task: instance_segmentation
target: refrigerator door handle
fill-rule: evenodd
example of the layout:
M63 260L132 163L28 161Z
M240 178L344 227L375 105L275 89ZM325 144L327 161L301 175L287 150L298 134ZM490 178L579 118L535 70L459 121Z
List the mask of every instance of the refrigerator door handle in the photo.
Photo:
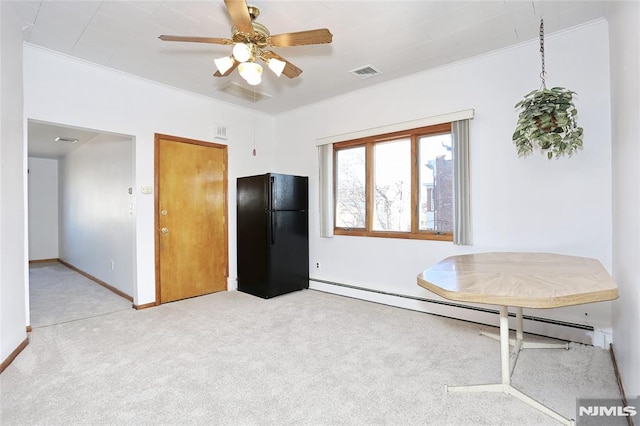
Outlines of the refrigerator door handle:
M275 217L273 209L274 209L275 187L274 182L275 184L275 177L270 175L269 184L269 207L270 229L270 233L271 245L275 245L275 237L274 233L275 223Z
M274 232L275 224L275 219L276 221L275 215L273 211L271 211L269 212L270 218L270 233L271 245L275 245L275 236Z
M271 175L270 179L269 198L269 210L273 210L274 208L274 200L276 196L275 192L276 188L275 184L274 186L275 181L275 177Z

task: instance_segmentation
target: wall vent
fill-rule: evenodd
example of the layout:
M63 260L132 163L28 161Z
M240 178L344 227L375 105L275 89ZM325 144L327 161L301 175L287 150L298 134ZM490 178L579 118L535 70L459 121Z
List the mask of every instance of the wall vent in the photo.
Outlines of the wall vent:
M232 95L251 102L258 102L272 97L271 95L264 92L257 91L252 88L248 88L236 82L231 81L218 88L219 91Z
M376 68L372 65L366 65L350 71L348 72L360 79L364 79L378 75L382 73L379 69Z
M215 126L215 138L218 139L227 140L228 138L228 131L227 127L221 124L216 123Z

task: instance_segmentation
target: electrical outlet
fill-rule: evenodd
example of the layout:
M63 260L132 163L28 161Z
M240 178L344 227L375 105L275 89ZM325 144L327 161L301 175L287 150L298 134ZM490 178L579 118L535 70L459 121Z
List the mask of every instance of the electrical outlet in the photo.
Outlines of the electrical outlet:
M110 260L110 266L111 270L114 270L114 261L112 260Z

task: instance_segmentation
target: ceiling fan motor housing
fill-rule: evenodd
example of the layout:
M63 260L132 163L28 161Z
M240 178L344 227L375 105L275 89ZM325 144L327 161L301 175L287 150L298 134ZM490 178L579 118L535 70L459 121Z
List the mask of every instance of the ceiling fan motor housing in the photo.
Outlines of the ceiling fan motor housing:
M258 7L253 5L247 5L248 11L252 21L253 21L260 15L260 11Z
M252 26L255 32L252 34L245 33L238 30L239 29L235 26L232 27L232 39L234 43L254 44L262 49L268 45L268 41L270 34L269 30L263 25L254 21L252 22Z

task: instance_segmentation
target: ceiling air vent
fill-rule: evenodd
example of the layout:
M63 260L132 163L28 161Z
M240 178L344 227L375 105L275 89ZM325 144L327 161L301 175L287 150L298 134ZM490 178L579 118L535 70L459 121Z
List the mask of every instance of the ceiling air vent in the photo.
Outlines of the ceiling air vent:
M350 71L348 72L360 79L365 79L382 73L380 70L371 65L366 65Z
M258 102L267 99L271 98L272 96L264 92L254 91L254 89L247 88L244 86L236 82L229 82L217 89L220 91L243 99L252 102Z
M57 137L53 140L56 142L70 143L74 144L80 141L76 138Z

